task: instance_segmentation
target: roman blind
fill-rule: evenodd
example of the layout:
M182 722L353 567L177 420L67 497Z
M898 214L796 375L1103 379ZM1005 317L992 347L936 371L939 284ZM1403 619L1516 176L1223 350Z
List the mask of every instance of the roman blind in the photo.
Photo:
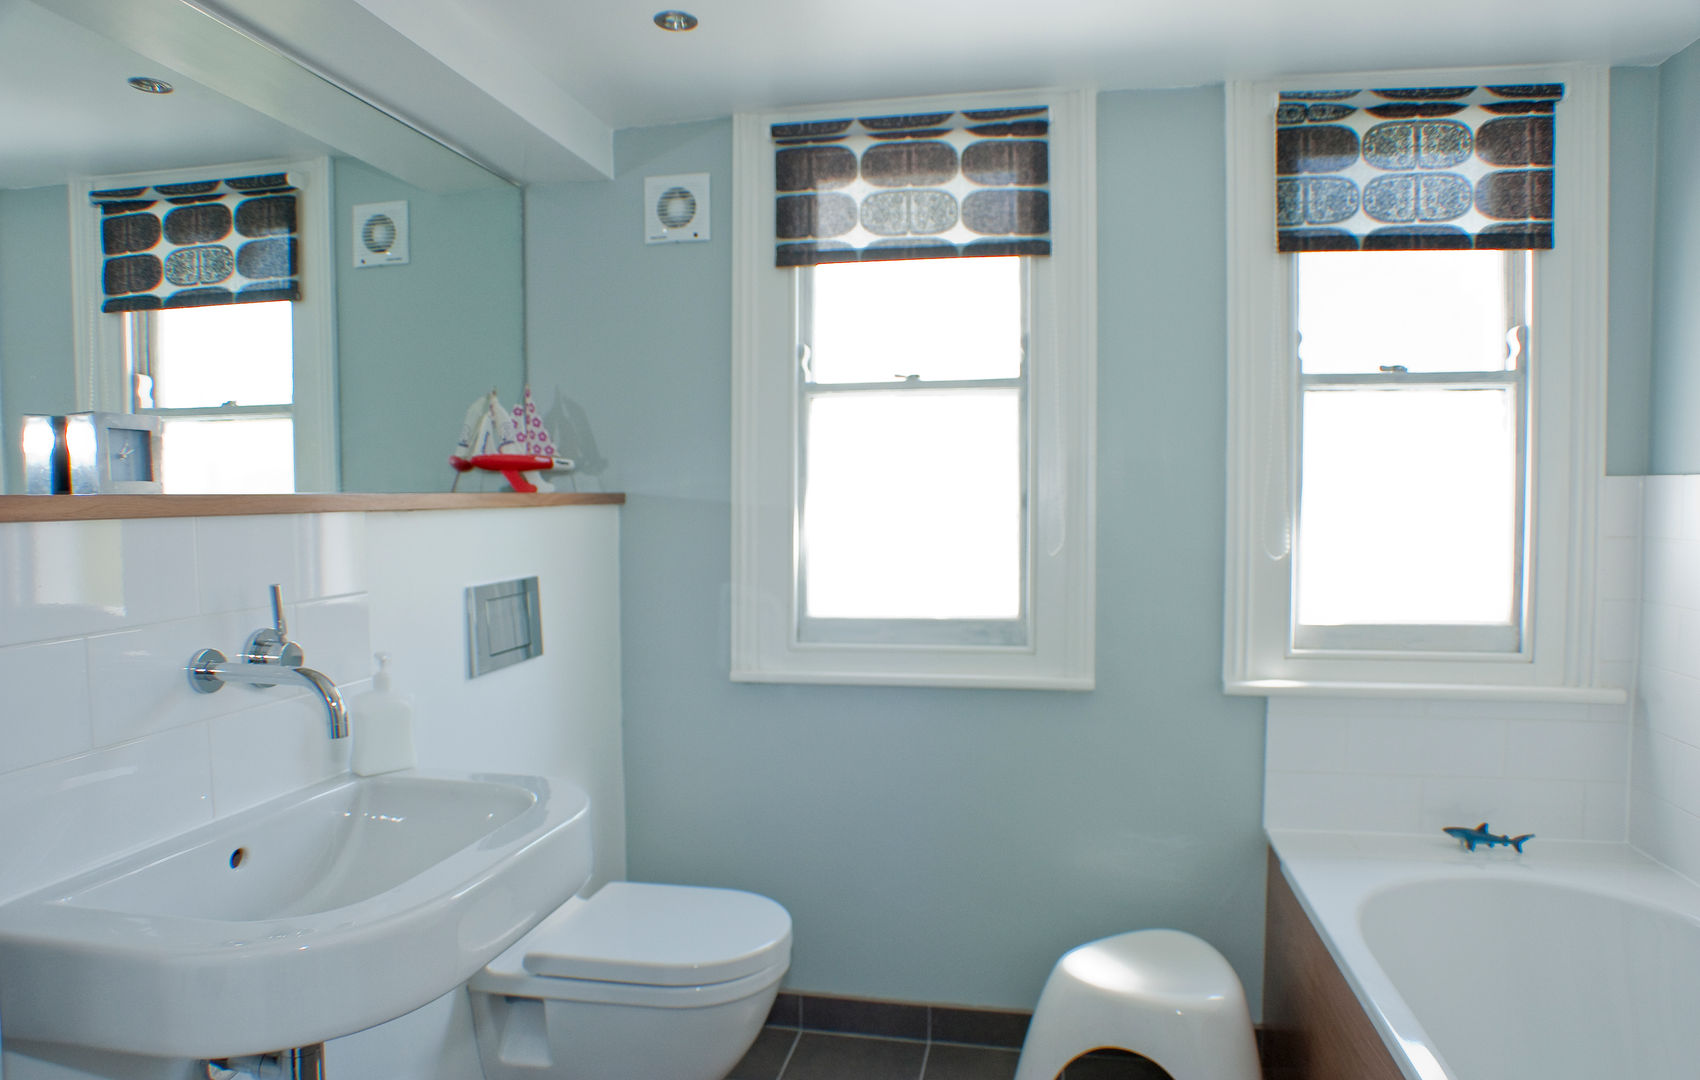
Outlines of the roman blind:
M103 313L300 299L297 269L297 187L287 172L259 175L94 191L89 196L101 215Z
M777 266L794 266L862 260L1004 255L1049 255L1051 247L1048 181L1048 107L933 112L774 124Z
M1551 249L1554 243L1553 182L1555 107L1565 91L1562 83L1282 92L1276 110L1276 176L1277 246L1281 252L1425 249Z

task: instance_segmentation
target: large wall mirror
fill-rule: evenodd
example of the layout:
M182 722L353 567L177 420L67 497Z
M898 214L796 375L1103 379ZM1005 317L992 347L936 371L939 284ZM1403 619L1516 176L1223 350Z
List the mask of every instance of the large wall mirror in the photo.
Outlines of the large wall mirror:
M60 414L135 401L137 371L115 367L108 350L127 333L123 315L102 313L100 210L89 203L85 178L226 167L246 163L304 162L325 203L319 238L309 235L304 215L296 258L302 293L319 296L323 313L312 340L293 340L295 363L320 363L325 377L319 419L296 427L328 466L304 472L295 489L394 492L447 490L454 476L446 461L470 402L493 387L511 405L524 386L522 204L520 189L181 0L0 0L0 398L4 493L24 492L20 418L25 414ZM243 406L242 393L275 398L276 392L223 388L212 373L239 373L260 363L264 342L242 330L212 347L205 368L182 368L176 385L207 383L194 407ZM407 262L355 267L355 250L369 239L355 226L355 206L407 204ZM250 453L212 439L208 467ZM145 93L129 85L134 76L169 82L170 94ZM497 489L477 475L460 490ZM279 305L286 327L297 309ZM271 305L232 304L231 311Z

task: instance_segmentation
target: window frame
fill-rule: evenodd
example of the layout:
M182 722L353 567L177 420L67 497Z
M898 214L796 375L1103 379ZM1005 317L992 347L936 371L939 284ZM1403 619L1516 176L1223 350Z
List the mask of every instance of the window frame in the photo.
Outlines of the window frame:
M1228 241L1228 463L1223 682L1227 694L1423 696L1617 702L1623 691L1593 685L1593 610L1597 489L1603 473L1609 151L1607 69L1593 65L1556 65L1537 68L1356 73L1230 84L1227 89ZM1274 108L1278 91L1386 85L1443 85L1550 81L1567 84L1558 119L1555 195L1559 246L1535 255L1532 337L1540 351L1527 385L1529 436L1524 626L1516 653L1373 648L1305 650L1293 648L1293 543L1296 539L1299 389L1291 261L1274 249Z
M328 156L305 159L276 159L112 175L72 177L69 186L76 392L80 409L129 414L136 412L131 391L128 317L105 317L99 283L103 257L98 224L89 199L90 191L196 180L212 176L240 176L285 171L298 178L297 258L301 273L301 298L292 302L293 382L292 404L190 411L213 415L278 415L287 408L294 426L294 491L303 492L339 491L340 465L336 407L335 254L331 220L332 176Z
M821 105L734 116L731 658L732 681L1090 690L1094 685L1095 587L1096 131L1094 94L1085 90L1049 90ZM1026 425L1028 642L1019 645L891 641L871 619L857 636L874 640L802 641L798 559L802 478L799 436L803 394L798 375L798 282L791 270L774 266L775 232L771 124L836 114L863 115L1038 104L1051 108L1050 149L1052 228L1057 255L1029 260Z

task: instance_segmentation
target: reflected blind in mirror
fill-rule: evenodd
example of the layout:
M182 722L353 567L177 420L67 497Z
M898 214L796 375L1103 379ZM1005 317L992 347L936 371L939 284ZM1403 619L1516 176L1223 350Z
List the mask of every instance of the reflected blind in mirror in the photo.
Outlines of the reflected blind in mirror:
M297 268L297 187L288 173L271 174L93 191L89 196L101 216L103 313L300 299L300 286Z
M872 260L967 256L1049 255L1051 251L1048 160L1049 109L1038 107L934 112L774 124L777 266Z
M1553 180L1555 107L1564 94L1562 83L1281 92L1276 111L1276 177L1277 247L1281 252L1430 249L1551 249L1554 243Z

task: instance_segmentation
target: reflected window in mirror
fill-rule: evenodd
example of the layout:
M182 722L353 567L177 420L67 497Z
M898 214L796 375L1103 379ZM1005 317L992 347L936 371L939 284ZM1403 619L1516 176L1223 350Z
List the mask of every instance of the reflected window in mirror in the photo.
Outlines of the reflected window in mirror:
M124 341L132 391L132 411L158 416L163 421L160 476L165 493L290 493L296 490L294 463L293 314L291 301L276 301L126 313Z
M78 307L88 320L81 350L85 409L157 415L162 421L160 477L167 494L287 493L337 490L334 285L328 159L235 163L166 172L83 178L72 185L73 244L80 264L75 277ZM296 203L289 276L298 278L297 298L174 305L167 286L247 291L252 274L244 261L256 248L280 243L271 220L242 214L243 197L258 202L279 193ZM262 191L234 198L228 235L174 237L164 218L178 208L194 208L212 200L195 196L160 199L161 188L198 182L210 176L268 179L270 175L287 175L287 192ZM138 252L123 233L116 252L109 249L102 227L112 215L163 210L160 228L140 230L140 244L158 243ZM145 275L137 287L111 288L106 265L138 255L161 259L164 274ZM226 246L235 259L181 259L183 243ZM107 196L136 187L152 189L104 214L92 191ZM152 286L167 294L143 310L112 310ZM242 276L213 280L226 263ZM199 272L185 286L183 270ZM74 212L93 203L92 213Z

